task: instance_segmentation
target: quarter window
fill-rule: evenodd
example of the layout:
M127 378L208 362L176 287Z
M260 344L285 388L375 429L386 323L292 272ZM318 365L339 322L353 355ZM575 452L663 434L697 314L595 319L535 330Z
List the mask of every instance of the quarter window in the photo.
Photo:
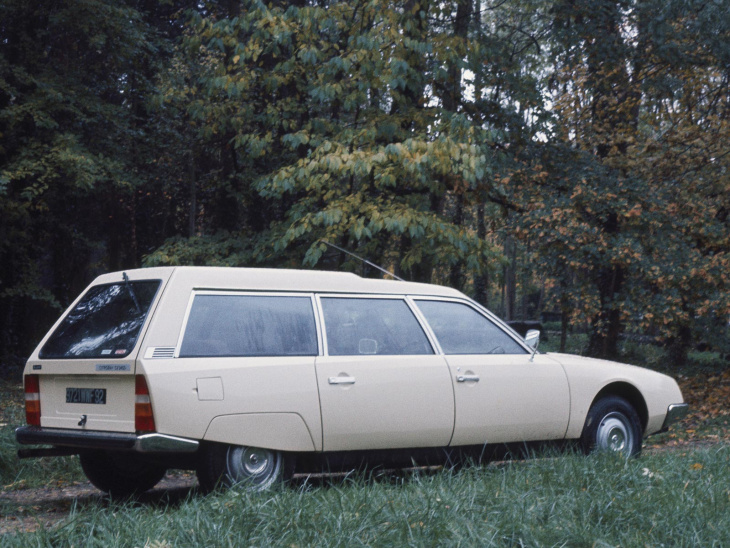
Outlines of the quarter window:
M205 295L195 295L189 316L180 351L180 357L249 356L317 356L317 337L312 302L309 297L230 295Z
M424 332L410 309L404 300L398 299L350 298L327 298L321 299L325 322L329 355L412 355L433 354L433 350Z
M417 304L429 323L445 354L525 354L526 350L520 346L517 342L489 319L466 304L445 301L418 300Z

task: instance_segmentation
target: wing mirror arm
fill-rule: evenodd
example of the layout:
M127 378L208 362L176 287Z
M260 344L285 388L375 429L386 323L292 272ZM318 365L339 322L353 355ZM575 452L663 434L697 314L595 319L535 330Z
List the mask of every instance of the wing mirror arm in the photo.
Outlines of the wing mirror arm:
M532 353L530 361L533 361L539 344L540 335L540 331L536 330L529 330L526 335L524 340L527 345L532 349Z

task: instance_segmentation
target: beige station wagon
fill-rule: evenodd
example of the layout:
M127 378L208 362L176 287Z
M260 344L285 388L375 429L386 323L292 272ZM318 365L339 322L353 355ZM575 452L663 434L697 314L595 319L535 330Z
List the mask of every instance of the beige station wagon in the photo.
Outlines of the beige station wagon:
M84 471L94 486L117 496L151 489L169 468L196 469L203 490L244 481L261 490L287 479L297 470L357 466L365 460L389 464L442 462L463 455L485 456L494 448L516 443L578 441L586 452L599 449L638 455L644 436L661 431L688 410L676 382L668 376L634 366L567 355L537 352L538 332L523 339L490 312L456 290L433 285L362 278L350 273L244 268L166 267L112 273L98 277L50 330L29 359L24 372L27 425L15 431L19 444L47 446L19 449L20 457L78 454Z

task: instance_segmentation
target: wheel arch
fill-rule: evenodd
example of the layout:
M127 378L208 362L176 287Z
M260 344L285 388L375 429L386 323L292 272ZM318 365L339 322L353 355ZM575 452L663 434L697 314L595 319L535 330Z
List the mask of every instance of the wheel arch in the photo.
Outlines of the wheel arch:
M617 381L607 385L600 390L591 403L591 408L597 402L603 398L610 395L621 397L629 402L636 411L641 422L642 432L645 432L648 424L648 408L644 397L640 391L633 385L627 382Z
M224 415L218 416L211 420L203 439L206 442L216 442L225 444L247 446L287 452L311 452L317 450L311 433L302 417L296 413L246 413L244 414Z

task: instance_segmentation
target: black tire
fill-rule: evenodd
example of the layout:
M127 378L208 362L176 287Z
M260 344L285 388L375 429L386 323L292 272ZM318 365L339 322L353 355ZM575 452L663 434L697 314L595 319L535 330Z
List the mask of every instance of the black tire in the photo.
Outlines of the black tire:
M640 455L642 444L642 429L639 417L632 405L626 399L616 396L607 396L596 402L589 410L580 440L582 448L586 454L601 451L623 454L627 457Z
M197 473L200 486L204 492L209 492L218 487L230 487L239 483L252 491L262 491L274 488L290 480L294 470L294 457L290 454L273 450L251 447L213 443L202 447Z
M80 453L80 463L85 475L94 486L116 498L124 498L140 494L154 487L164 476L167 468L158 464L147 462L134 453L121 453L98 451Z

